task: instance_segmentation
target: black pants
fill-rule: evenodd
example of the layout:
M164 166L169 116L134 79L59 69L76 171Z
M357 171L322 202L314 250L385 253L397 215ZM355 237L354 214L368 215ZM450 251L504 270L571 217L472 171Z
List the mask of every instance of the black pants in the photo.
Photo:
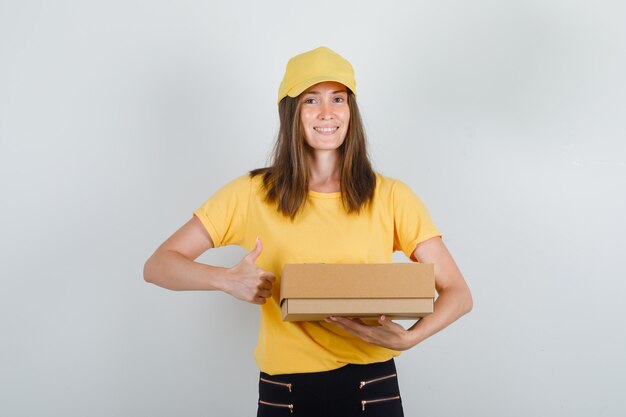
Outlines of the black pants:
M259 403L257 417L273 417L282 416L305 417L343 417L358 416L403 417L403 412L394 360L366 365L350 365L328 372L277 375L272 376L261 372L259 383Z

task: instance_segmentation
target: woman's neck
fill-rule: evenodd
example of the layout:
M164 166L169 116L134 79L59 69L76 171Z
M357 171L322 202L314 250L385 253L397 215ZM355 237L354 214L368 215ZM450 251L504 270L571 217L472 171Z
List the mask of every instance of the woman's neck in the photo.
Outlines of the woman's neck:
M317 151L309 155L309 189L313 191L327 193L340 191L340 183L339 160L338 154L336 151L326 152Z

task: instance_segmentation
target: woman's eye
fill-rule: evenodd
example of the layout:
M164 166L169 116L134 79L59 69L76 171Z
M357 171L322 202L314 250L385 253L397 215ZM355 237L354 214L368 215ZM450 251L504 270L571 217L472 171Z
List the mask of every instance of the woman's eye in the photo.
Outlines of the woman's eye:
M304 102L307 104L313 104L315 103L315 99L313 98L309 98L304 100Z
M335 97L334 101L337 103L342 103L346 100L342 97Z

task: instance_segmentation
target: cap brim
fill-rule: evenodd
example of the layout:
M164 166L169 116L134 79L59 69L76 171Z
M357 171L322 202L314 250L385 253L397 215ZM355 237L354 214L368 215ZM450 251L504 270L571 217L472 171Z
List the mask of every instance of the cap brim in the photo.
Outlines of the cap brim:
M295 98L314 85L323 82L328 82L330 81L337 82L345 86L352 91L352 93L356 95L354 87L351 87L351 83L347 80L336 76L318 76L300 83L290 89L287 93L288 96Z

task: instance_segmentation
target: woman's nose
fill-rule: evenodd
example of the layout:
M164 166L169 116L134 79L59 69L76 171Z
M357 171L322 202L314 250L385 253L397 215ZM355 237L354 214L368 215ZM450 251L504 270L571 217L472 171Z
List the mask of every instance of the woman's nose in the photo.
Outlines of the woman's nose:
M332 111L331 106L327 103L323 102L320 107L320 111L319 118L323 120L332 119Z

